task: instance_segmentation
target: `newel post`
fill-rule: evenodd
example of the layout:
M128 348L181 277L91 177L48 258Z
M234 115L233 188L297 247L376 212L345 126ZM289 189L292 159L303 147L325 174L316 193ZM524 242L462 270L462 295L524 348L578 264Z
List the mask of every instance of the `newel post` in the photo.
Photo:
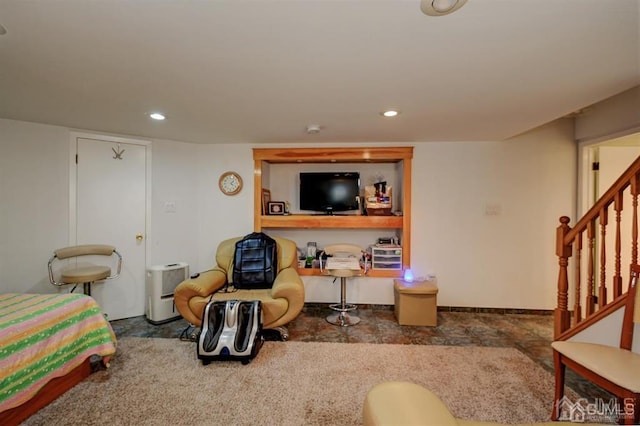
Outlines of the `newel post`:
M562 216L556 232L556 254L559 259L559 268L557 298L557 306L554 312L554 338L557 338L559 335L570 327L570 313L568 309L568 260L572 253L572 246L564 243L565 237L571 229L568 224L570 220L568 216Z

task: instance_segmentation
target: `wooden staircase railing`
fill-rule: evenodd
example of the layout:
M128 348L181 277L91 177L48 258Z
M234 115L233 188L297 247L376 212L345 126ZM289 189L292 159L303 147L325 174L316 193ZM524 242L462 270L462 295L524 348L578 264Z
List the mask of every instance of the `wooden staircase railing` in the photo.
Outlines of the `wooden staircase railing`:
M636 264L638 260L638 196L640 192L640 157L638 157L616 181L576 224L572 229L569 225L570 219L566 216L562 216L556 232L556 253L559 259L557 306L554 312L554 340L564 340L574 334L624 305L626 294L622 284L630 280L623 280L622 261L623 257L629 258L625 265ZM631 217L623 212L625 197L631 197ZM570 294L573 299L573 309L569 310ZM630 246L623 246L622 239L630 241ZM613 219L613 231L611 231L609 218ZM607 264L607 259L613 259L613 266ZM574 256L571 266L568 260ZM626 267L625 276L629 273Z

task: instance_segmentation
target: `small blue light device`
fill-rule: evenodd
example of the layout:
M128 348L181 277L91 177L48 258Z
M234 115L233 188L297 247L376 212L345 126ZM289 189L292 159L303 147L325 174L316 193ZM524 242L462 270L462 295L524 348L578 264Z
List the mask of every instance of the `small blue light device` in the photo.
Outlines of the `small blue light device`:
M411 269L406 269L404 272L404 278L403 278L405 282L412 282L414 281L414 277L413 273Z

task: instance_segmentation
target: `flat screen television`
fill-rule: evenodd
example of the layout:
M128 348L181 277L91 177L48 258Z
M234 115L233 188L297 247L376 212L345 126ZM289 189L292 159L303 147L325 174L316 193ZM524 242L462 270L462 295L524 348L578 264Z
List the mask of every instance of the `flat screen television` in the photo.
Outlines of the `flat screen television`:
M358 198L360 194L360 177L358 172L300 172L300 179L299 191L300 199L300 209L305 210L330 214L334 212L341 212L359 209L359 205Z

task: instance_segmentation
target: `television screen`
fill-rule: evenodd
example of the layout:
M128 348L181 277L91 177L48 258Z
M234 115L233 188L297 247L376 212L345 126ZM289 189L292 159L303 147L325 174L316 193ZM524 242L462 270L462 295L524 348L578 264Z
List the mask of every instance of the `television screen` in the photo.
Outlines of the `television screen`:
M360 181L358 172L300 172L300 209L321 212L329 213L340 211L359 210L358 198L360 194Z

